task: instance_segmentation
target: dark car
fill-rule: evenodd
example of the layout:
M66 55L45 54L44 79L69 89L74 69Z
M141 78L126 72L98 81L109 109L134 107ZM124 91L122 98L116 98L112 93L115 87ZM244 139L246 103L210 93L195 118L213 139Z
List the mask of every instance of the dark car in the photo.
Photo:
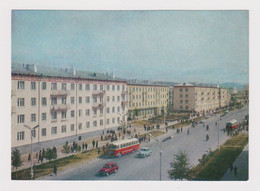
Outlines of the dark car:
M111 173L115 173L119 168L120 167L116 164L118 163L111 162L106 164L99 170L98 174L101 175L105 175L107 176L111 174Z

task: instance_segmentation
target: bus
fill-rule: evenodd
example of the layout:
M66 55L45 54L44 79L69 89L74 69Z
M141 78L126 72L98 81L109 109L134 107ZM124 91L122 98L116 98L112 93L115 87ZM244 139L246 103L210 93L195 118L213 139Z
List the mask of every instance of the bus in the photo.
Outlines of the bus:
M140 145L138 139L136 138L130 138L123 140L115 141L109 144L106 149L106 154L109 156L114 156L121 157L121 156L135 151L139 149Z
M226 127L227 129L231 129L232 130L237 128L239 124L237 120L233 119L231 120L226 123Z

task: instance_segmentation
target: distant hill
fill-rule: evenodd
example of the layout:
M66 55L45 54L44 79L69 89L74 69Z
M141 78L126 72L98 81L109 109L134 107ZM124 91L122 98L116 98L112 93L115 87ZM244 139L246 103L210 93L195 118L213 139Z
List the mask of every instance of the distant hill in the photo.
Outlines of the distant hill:
M234 87L238 89L238 90L242 90L244 88L244 84L237 83L231 82L226 82L221 84L220 83L221 87L230 88L234 88Z

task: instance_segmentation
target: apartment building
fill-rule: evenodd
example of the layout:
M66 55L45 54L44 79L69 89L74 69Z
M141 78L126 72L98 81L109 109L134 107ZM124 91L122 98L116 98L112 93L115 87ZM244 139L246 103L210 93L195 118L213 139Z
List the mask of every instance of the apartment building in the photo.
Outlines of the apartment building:
M174 86L174 110L176 111L187 112L195 112L199 114L206 114L211 113L217 109L220 108L226 107L229 105L230 101L230 96L228 90L223 88L216 87L202 86L198 86L188 83L185 83Z
M33 143L38 143L63 138L74 136L77 139L81 139L82 136L94 131L103 130L119 126L122 122L128 120L124 116L127 112L127 84L125 80L117 78L112 75L92 72L80 71L73 69L57 69L48 67L22 64L12 64L11 116L11 120L12 147L16 147L26 145L31 143L30 130L28 129L40 125L32 131Z
M169 99L169 86L163 85L164 84L150 82L146 80L144 81L130 80L132 81L128 81L127 90L128 88L128 117L131 119L139 119L148 118L158 114L161 114L161 109L167 107Z

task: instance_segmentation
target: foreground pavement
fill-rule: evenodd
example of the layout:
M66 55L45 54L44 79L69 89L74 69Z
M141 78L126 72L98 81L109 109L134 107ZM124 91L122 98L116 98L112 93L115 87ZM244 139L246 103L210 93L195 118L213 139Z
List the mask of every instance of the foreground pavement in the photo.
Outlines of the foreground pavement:
M83 163L77 167L73 167L62 172L58 172L58 174L54 176L46 176L38 179L47 180L159 180L160 174L160 160L159 156L160 146L159 142L152 140L151 142L142 144L141 146L147 146L151 148L153 152L151 156L143 159L136 158L136 153L129 154L120 158L116 158L96 159L87 163ZM246 114L248 114L248 106L246 106L241 109L232 111L220 120L220 115L217 115L206 120L205 124L210 126L208 132L202 124L192 128L189 126L184 127L182 133L176 134L176 130L169 130L167 134L160 136L162 138L169 136L173 136L173 138L163 143L162 166L162 180L170 180L167 172L170 167L170 163L173 159L173 155L178 153L179 150L184 150L188 152L191 166L194 166L198 164L198 160L208 149L215 150L218 145L218 129L214 124L219 121L220 129L226 128L225 127L226 122L232 119L237 119L239 122L243 120ZM119 168L118 172L107 177L96 176L98 171L106 162L117 162ZM219 131L219 143L222 144L229 138L223 131ZM205 141L207 133L209 136L209 140ZM187 130L189 129L190 133L191 134L187 135Z

